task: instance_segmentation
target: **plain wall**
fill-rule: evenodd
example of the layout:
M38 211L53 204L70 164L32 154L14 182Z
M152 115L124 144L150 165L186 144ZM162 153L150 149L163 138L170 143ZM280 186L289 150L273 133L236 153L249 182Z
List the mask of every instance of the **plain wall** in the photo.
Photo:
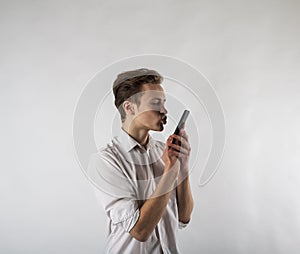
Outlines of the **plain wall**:
M267 253L300 253L300 215L299 131L300 95L299 76L300 64L299 1L211 1L97 1L93 0L61 1L20 1L0 1L0 30L1 34L0 61L1 170L0 187L0 253L103 253L105 240L104 224L105 220L104 212L98 207L92 188L78 165L73 147L72 132L73 113L78 98L87 81L99 70L117 60L134 55L152 53L173 56L192 64L210 80L220 99L226 116L227 142L222 164L214 178L204 188L197 187L197 177L191 179L195 203L191 225L179 234L179 246L183 253Z

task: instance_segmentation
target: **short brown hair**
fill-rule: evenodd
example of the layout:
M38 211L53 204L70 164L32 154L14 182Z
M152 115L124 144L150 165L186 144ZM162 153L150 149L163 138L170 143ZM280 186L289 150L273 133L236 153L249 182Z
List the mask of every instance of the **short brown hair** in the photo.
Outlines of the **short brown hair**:
M129 100L135 103L139 106L140 100L140 94L142 90L142 85L147 84L162 84L163 78L157 71L144 68L140 68L142 69L133 70L120 73L117 77L113 84L113 91L115 99L115 105L120 113L122 122L125 120L126 114L122 106L122 103L127 100Z

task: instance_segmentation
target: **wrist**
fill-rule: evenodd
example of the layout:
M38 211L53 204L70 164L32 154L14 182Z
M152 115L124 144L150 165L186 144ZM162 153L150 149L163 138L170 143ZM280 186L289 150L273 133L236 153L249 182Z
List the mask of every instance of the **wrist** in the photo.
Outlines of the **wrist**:
M184 180L188 180L189 178L189 168L187 167L181 167L181 168L178 175L178 182L180 183L184 181Z

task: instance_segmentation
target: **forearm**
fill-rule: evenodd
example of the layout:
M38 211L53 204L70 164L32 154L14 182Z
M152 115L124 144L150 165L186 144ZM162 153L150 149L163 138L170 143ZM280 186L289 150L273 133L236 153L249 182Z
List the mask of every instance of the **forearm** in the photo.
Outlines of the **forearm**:
M185 223L189 222L194 205L191 189L190 185L189 176L187 175L183 180L181 179L179 180L179 184L177 187L177 195L178 213L179 221Z
M143 205L140 209L140 215L138 220L133 228L131 229L130 234L138 240L141 241L146 241L153 231L161 218L165 210L172 191L175 187L177 176L176 170L171 170L163 174L154 192L151 196Z

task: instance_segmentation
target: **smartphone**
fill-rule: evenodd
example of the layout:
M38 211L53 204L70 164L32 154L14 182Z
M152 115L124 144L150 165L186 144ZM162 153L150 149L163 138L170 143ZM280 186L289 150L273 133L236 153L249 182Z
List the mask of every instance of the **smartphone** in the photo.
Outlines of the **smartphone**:
M181 127L182 128L186 121L188 116L189 116L190 111L188 110L184 110L184 111L175 130L174 133L174 134L178 135L180 131ZM177 139L173 139L172 142L174 144L176 140ZM177 144L180 145L182 144Z

